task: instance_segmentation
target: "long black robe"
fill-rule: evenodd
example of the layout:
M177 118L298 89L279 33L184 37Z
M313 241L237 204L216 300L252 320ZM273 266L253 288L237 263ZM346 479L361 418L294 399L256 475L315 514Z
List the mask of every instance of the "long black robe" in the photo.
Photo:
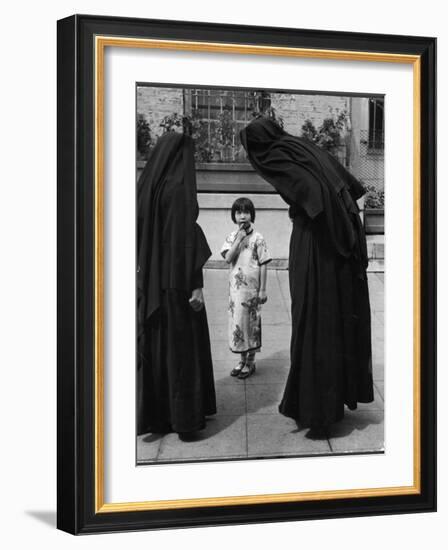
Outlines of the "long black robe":
M289 205L293 226L290 243L289 276L292 305L291 367L279 411L286 416L294 418L303 427L325 427L344 417L344 404L355 410L358 402L367 403L373 401L373 389L371 359L371 318L366 270L367 266L366 240L356 200L364 194L364 188L336 159L307 140L290 135L271 120L258 118L241 131L241 141L255 170L272 185Z
M190 137L175 132L166 134L159 139L150 156L138 183L137 294L138 298L137 377L137 433L158 432L191 432L205 427L205 416L216 413L216 404L209 333L205 308L195 313L189 304L192 290L203 287L202 268L211 253L204 235L196 220L199 212L196 193L193 141Z

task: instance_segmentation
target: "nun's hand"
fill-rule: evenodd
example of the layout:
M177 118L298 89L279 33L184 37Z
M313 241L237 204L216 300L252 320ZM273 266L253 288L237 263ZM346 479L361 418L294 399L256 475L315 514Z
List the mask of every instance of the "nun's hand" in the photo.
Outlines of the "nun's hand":
M198 312L203 309L204 305L204 300L203 293L201 288L200 288L193 290L191 297L189 300L189 303L192 308L195 312Z

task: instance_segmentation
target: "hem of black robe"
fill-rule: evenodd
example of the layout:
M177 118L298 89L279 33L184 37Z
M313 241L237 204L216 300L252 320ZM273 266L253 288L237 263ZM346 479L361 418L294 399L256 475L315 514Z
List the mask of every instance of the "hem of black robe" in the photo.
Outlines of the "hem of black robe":
M370 380L366 383L360 384L357 392L353 392L351 398L345 397L344 404L351 410L357 409L357 403L368 404L374 402L375 398L375 392L374 387L373 380Z
M348 409L352 411L356 411L357 408L360 403L366 405L375 401L375 399L357 399L359 400L355 402L345 403L344 404L347 408Z
M150 433L157 434L180 433L193 433L205 429L206 425L206 420L204 419L201 423L193 427L188 426L188 428L175 425L173 426L170 424L155 424L146 426L143 430L141 429L137 432L137 436L145 435ZM214 412L206 412L205 415L207 417L215 415L217 411L215 408Z
M342 411L342 414L338 415L331 419L328 419L324 421L316 421L309 419L305 419L298 414L287 411L286 407L281 403L278 408L280 414L286 417L293 419L297 424L299 428L304 429L316 429L327 428L340 421L344 418L344 411Z

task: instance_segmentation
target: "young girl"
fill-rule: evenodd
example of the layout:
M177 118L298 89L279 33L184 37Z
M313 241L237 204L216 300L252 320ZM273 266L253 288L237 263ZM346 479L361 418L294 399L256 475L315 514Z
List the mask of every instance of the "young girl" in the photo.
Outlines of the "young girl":
M267 265L271 260L265 241L262 235L254 230L253 223L255 219L255 209L252 201L243 197L236 200L232 206L231 213L232 221L240 227L231 233L226 239L221 251L222 257L230 264L229 277L229 345L232 352L241 354L241 358L238 364L231 372L231 376L238 376L241 380L250 376L255 372L255 353L261 349L261 316L260 305L267 301L266 287Z

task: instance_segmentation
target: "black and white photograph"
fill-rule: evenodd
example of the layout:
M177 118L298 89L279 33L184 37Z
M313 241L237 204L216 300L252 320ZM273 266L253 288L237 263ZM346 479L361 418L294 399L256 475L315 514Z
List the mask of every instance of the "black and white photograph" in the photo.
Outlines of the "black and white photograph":
M360 549L440 550L445 544L448 519L448 442L448 400L442 397L448 382L448 269L447 240L448 166L443 156L448 147L448 34L443 2L313 2L210 0L154 2L103 0L37 3L26 0L5 4L2 34L2 216L2 460L2 537L6 548L60 550L121 549L126 546L173 550L271 550L281 546L335 550Z
M384 294L385 206L384 149L386 96L340 92L208 87L142 82L136 84L136 351L136 465L171 463L384 453Z

